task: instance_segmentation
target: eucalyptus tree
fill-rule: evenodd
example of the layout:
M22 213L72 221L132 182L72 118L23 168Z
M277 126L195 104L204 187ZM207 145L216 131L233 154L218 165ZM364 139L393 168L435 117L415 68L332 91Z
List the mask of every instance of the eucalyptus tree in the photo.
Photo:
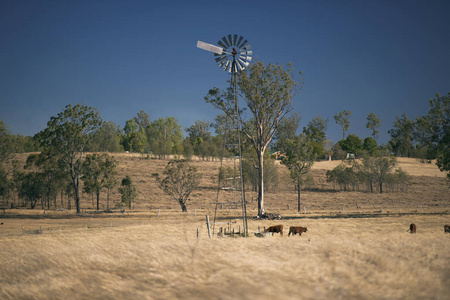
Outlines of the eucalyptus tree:
M120 138L123 134L121 128L113 122L109 121L110 122L103 122L101 126L93 135L92 141L89 145L89 151L94 152L119 152L123 149L120 143Z
M305 134L301 134L293 139L287 140L286 145L286 157L282 157L282 163L287 166L290 171L290 177L294 180L298 195L298 210L300 213L301 199L301 190L302 184L304 180L304 175L308 173L314 163L316 156L313 145L309 139Z
M429 99L430 109L428 115L431 124L432 132L432 140L435 145L436 150L437 154L437 164L441 171L447 171L447 176L450 180L450 92L446 95L442 96L440 94L436 94L436 99Z
M301 117L299 113L294 112L284 118L280 121L273 139L275 140L275 149L282 152L286 152L286 144L287 140L290 140L295 138L301 119Z
M393 128L388 131L391 136L391 141L390 139L389 144L395 156L404 156L409 157L413 155L414 145L413 147L413 142L414 124L413 120L409 119L404 112L401 117L396 116L394 123Z
M147 137L152 153L162 159L171 154L181 154L181 147L183 136L181 126L178 122L176 118L172 117L167 117L165 118L160 118L150 123L146 130Z
M348 130L350 126L351 123L350 123L349 119L351 115L351 111L345 110L341 112L333 116L333 117L335 120L336 124L340 125L342 127L343 131L343 139L345 139L345 134Z
M381 123L380 119L378 118L376 114L372 113L370 113L367 118L367 121L366 128L372 130L372 135L375 140L377 140L379 132L378 128L380 127Z
M323 118L319 115L316 115L307 125L306 127L303 127L303 133L308 137L309 141L313 144L314 150L316 157L320 157L324 156L327 152L330 158L331 157L330 153L332 147L327 143L328 148L326 150L324 145L326 138L326 132L328 123L328 119Z
M35 137L44 149L50 148L53 153L58 153L58 158L61 162L66 172L70 174L72 185L74 191L77 213L80 213L80 195L79 191L80 183L80 178L82 174L82 160L88 144L91 138L91 133L95 132L100 126L102 121L96 108L89 107L83 104L78 104L74 106L68 104L64 110L55 117L51 117L46 129L38 133Z
M103 154L98 154L96 153L91 155L87 155L85 160L83 163L83 174L82 178L84 182L84 191L89 194L95 193L97 202L96 201L97 210L99 210L100 197L100 193L103 188L109 187L112 183L111 179L113 179L115 174L116 174L115 169L118 163L114 158L105 153Z
M265 210L264 205L264 153L272 140L280 122L288 113L292 111L292 99L302 87L304 81L300 84L295 80L292 65L288 63L286 71L280 64L271 64L265 65L260 60L252 64L245 71L237 73L237 88L239 93L246 105L245 109L249 111L250 114L236 113L236 101L234 97L232 87L222 92L217 88L211 89L205 98L206 102L221 110L234 119L239 118L242 125L242 131L247 137L253 146L258 158L259 183L258 190L258 215L262 216Z
M121 186L119 187L119 191L121 194L122 202L126 204L128 204L128 208L131 209L131 204L133 200L137 197L137 189L129 175L126 176L126 177L122 179Z
M191 165L185 160L170 160L163 172L164 178L161 177L159 173L153 174L159 184L159 187L173 199L179 203L183 212L187 212L187 208L186 204L191 194L198 186L203 175L197 172L197 168Z

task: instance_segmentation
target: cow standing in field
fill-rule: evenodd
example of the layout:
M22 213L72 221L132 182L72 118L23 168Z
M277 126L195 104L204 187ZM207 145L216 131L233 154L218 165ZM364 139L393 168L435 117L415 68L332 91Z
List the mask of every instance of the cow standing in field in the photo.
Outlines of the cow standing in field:
M271 226L266 229L265 232L280 233L281 236L283 236L283 225L274 225L276 226Z
M413 222L411 225L410 223L410 227L409 231L411 234L416 233L417 227Z
M445 225L444 228L444 232L446 233L450 233L450 225Z
M291 233L294 235L298 233L301 237L301 234L306 232L308 231L306 227L290 227L290 229L288 235L289 237Z

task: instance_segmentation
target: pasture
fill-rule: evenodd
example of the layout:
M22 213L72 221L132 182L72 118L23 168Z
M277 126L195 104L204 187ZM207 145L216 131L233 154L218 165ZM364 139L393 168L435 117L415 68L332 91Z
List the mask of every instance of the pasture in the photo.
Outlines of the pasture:
M220 162L194 162L204 174L201 186L188 203L188 213L184 213L159 190L151 177L152 172L161 172L167 161L148 160L136 155L118 155L120 175L130 174L138 187L139 197L131 211L96 214L90 199L85 194L82 206L88 212L82 216L76 216L74 211L15 209L0 211L0 220L4 223L0 228L0 299L256 299L450 299L450 234L444 234L444 225L450 223L449 210L450 199L447 182L434 164L421 164L415 160L402 159L399 164L413 177L406 193L373 194L364 192L336 192L323 179L324 174L335 162L316 163L313 173L317 187L301 194L307 211L296 212L296 192L288 187L287 183L266 195L267 212L280 212L284 220L248 220L250 237L208 236L205 214L213 218L216 198L213 175ZM218 211L218 222L231 222L234 229L241 225L240 210L226 207ZM276 235L261 238L253 235L264 228L280 224L284 225L284 236ZM287 236L290 226L306 226L309 230L300 236ZM246 195L249 202L247 215L256 216L256 205L253 193ZM417 234L407 232L411 223L417 224ZM280 177L286 178L284 167L280 166ZM34 234L41 226L42 233Z

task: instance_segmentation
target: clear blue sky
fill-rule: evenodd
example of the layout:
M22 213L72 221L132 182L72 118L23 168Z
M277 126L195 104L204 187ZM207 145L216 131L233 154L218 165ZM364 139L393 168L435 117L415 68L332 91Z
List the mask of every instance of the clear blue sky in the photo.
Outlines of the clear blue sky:
M121 127L141 110L145 110L152 120L168 116L174 116L185 129L197 120L212 120L219 113L202 99L212 87L226 88L228 74L217 67L212 53L196 48L197 39L214 44L223 36L229 34L242 35L250 41L256 58L266 63L292 63L296 71L303 71L305 86L294 100L295 111L301 114L303 128L316 114L329 119L327 134L336 143L342 136L341 128L334 122L333 115L343 110L352 110L350 133L354 133L363 138L371 135L366 126L366 116L373 111L382 121L379 141L387 143L394 119L404 113L411 119L428 112L428 100L438 92L446 95L450 90L450 1L263 1L168 1L56 0L52 1L0 0L0 117L15 134L32 135L45 128L50 116L55 116L68 104L82 103L98 108L104 121L113 121Z

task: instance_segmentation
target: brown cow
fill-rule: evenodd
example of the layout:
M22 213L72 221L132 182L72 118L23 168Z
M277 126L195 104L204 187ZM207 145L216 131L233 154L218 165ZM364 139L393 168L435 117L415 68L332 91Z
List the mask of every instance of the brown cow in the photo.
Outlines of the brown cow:
M450 233L450 225L445 225L444 228L444 232L446 233Z
M274 225L276 226L271 226L266 229L265 228L265 232L280 233L281 236L283 236L283 225Z
M291 233L294 235L298 233L301 237L301 234L308 231L306 227L290 227L290 229L288 235L289 237Z
M416 233L417 227L413 222L411 225L410 223L410 229L408 230L412 235L412 233Z

